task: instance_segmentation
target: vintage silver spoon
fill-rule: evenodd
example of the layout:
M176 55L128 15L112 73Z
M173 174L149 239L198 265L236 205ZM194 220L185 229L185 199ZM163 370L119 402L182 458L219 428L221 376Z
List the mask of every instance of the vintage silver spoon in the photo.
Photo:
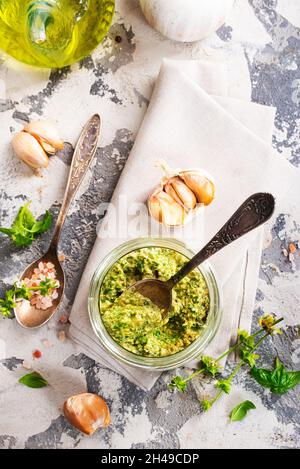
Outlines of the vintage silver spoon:
M167 316L172 303L172 291L175 285L197 267L206 260L229 244L266 222L272 216L275 206L275 201L273 195L266 193L257 193L248 198L220 230L204 247L201 251L197 254L172 277L167 281L163 281L155 279L145 279L136 283L128 289L138 293L149 299L163 311L163 317Z
M61 263L59 259L57 250L61 232L63 226L71 203L92 161L96 151L100 133L101 120L99 115L95 114L87 123L80 136L74 152L68 180L64 198L54 231L50 247L47 253L38 260L27 267L20 278L20 283L25 278L30 278L40 262L50 262L55 265L57 279L60 283L60 287L58 290L58 298L53 301L53 306L45 310L38 309L33 306L28 307L28 302L23 301L17 302L14 312L17 320L20 325L26 328L36 328L41 326L51 319L61 302L63 296L65 285L65 275Z

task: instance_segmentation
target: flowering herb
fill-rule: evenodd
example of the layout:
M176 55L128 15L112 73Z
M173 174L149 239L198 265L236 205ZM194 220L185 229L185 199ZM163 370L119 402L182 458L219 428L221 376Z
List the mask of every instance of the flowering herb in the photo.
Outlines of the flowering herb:
M213 403L208 400L204 400L203 402L202 400L202 407L204 411L206 411L210 410L211 406L212 408Z
M280 334L282 333L280 329L275 327L277 323L275 318L274 315L273 315L267 314L269 315L263 315L259 320L259 324L268 334L272 335L278 333L276 334Z
M214 377L219 373L221 372L221 367L219 363L208 356L202 356L201 358L201 362L202 366L204 369L205 373L210 374Z
M201 358L201 364L200 369L185 378L180 375L172 378L169 388L173 389L176 388L181 392L186 392L188 382L201 374L211 375L214 379L221 371L219 362L225 357L239 348L241 355L241 359L231 373L226 379L220 379L216 382L215 387L220 390L212 400L204 400L202 403L203 410L208 411L216 401L221 397L223 393L230 394L233 379L240 369L244 366L249 366L252 370L252 376L263 386L277 391L278 393L290 389L300 382L300 372L287 372L281 363L277 362L275 371L261 370L255 367L256 361L260 356L254 352L264 340L275 333L281 332L275 326L284 320L283 318L279 319L272 315L260 317L259 323L261 327L258 331L251 335L244 331L239 329L237 344L216 359L205 356ZM244 405L240 412L245 412ZM255 339L261 336L258 340Z
M217 381L215 387L221 389L224 393L229 394L231 390L231 380L227 379L228 380L221 380Z
M169 385L169 389L172 389L176 388L179 392L185 392L185 391L187 387L187 383L185 379L178 375L178 376L172 378L172 379Z

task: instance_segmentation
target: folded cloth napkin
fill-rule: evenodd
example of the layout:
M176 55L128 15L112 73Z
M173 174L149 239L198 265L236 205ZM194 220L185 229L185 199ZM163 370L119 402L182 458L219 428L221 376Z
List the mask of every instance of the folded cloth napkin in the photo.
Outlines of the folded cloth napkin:
M97 361L123 375L142 388L150 389L159 375L118 363L102 349L90 325L87 309L87 299L89 286L93 273L102 259L113 249L130 238L153 235L180 238L196 251L222 226L244 200L253 193L261 191L272 192L280 201L283 194L296 179L296 169L278 157L270 145L275 113L275 109L250 102L251 96L251 86L244 60L223 60L208 57L202 61L186 61L164 60L156 84L150 104L140 129L134 146L116 189L81 281L71 314L70 336ZM220 355L235 338L238 327L250 329L262 249L263 230L259 229L227 247L210 260L223 291L223 317L218 332L205 353L214 356ZM162 157L172 168L203 168L214 176L217 192L216 200L204 210L202 214L183 228L167 229L158 224L149 224L148 217L134 230L136 212L132 207L144 206L147 197L161 176L155 162ZM115 219L129 224L132 230L114 234ZM125 210L121 201L125 199L129 211Z

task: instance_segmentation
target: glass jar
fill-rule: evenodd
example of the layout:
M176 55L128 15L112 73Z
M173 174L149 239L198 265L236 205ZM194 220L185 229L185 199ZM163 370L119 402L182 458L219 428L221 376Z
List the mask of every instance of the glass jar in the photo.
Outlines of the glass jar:
M153 358L140 356L126 350L114 341L106 329L101 318L99 300L101 287L106 275L111 268L119 259L133 251L143 248L150 247L160 247L172 249L189 258L193 257L194 253L182 242L174 239L164 238L139 238L127 242L116 248L107 255L99 265L95 272L91 282L88 301L88 307L90 319L93 329L102 347L113 357L117 360L128 365L150 370L167 370L176 368L182 366L200 355L212 340L216 333L220 323L222 311L221 302L221 292L214 272L208 262L203 263L199 268L207 284L210 297L210 307L205 328L199 337L185 349L173 355Z

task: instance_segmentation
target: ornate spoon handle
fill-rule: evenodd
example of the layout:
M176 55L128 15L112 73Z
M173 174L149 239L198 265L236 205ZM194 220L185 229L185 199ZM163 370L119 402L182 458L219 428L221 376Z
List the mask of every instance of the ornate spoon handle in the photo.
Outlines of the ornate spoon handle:
M61 230L67 215L68 210L73 199L92 161L95 154L100 133L101 120L99 115L95 114L88 122L84 128L80 136L74 152L65 194L61 209L57 220L51 244L50 249L56 250L59 241Z
M275 202L274 198L271 194L263 193L257 193L248 198L220 230L207 244L201 251L197 254L180 270L167 282L172 289L181 279L187 275L199 265L214 254L242 236L263 224L272 216L275 206Z

